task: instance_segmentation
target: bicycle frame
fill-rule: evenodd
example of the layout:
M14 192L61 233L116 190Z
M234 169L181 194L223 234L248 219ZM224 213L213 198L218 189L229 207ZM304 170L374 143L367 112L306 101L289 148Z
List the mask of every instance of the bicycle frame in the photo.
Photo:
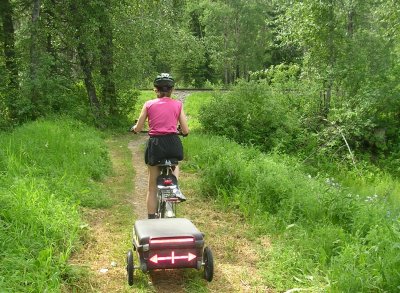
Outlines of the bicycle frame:
M167 159L163 163L158 165L160 168L160 174L157 178L157 218L176 218L176 204L180 200L176 197L176 193L178 189L178 183L176 178L173 173L174 167L177 166L177 162L173 162Z

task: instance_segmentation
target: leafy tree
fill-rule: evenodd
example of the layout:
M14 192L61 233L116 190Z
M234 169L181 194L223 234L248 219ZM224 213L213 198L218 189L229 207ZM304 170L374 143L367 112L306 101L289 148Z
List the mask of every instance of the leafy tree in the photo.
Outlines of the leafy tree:
M362 152L366 151L376 157L383 153L389 154L392 146L399 142L398 129L399 96L398 51L398 3L391 1L365 1L349 0L340 2L327 0L323 1L308 0L294 3L275 1L282 12L278 17L278 40L284 46L302 48L302 81L315 81L320 85L319 112L320 120L312 119L316 114L312 111L306 115L308 121L316 121L310 130L318 132L321 149L330 146L336 155L347 154L346 148L342 148L343 152L337 151L344 143L341 135L336 135L338 128L346 136L350 146ZM310 99L309 104L316 103Z
M262 1L236 1L232 2L220 1L202 1L199 3L190 3L188 10L191 17L190 25L191 29L196 36L203 40L205 47L207 66L213 69L215 73L220 75L225 83L230 83L239 78L247 78L249 71L254 70L261 69L264 63L266 47L269 46L271 35L267 29L266 21L267 13L270 9L269 5Z
M32 108L31 114L34 119L40 116L39 110L40 108L39 102L41 93L39 92L38 83L38 73L40 64L39 63L41 56L41 51L42 51L40 47L41 43L40 38L42 36L40 33L40 25L39 21L40 9L40 0L34 0L32 8L30 30L30 65L30 77L31 89L30 96L31 100Z
M100 102L98 98L95 84L93 74L93 65L89 54L90 50L85 40L90 40L88 34L92 32L94 29L91 22L87 22L86 20L90 19L90 14L91 8L90 3L72 0L70 4L71 19L70 21L76 32L75 36L77 40L76 48L80 64L83 74L84 81L91 108L96 119L100 119L102 114Z
M339 21L336 2L331 0L316 1L312 0L292 3L287 6L280 19L280 33L279 38L288 45L292 44L300 46L304 52L303 59L304 69L310 71L315 78L319 79L324 89L321 102L322 106L321 112L322 116L327 117L330 109L332 92L337 72L338 55L341 48L343 35Z
M6 87L4 91L5 100L4 103L5 109L1 109L1 112L8 115L11 120L18 119L18 110L16 101L18 100L19 90L19 72L17 62L17 55L15 47L15 30L14 32L13 8L9 0L0 0L0 15L2 22L2 33L1 35L2 39L5 67L4 82Z
M102 98L104 105L104 110L109 116L114 117L118 116L117 100L117 96L114 73L114 56L113 33L113 26L111 20L111 1L106 1L99 4L98 10L99 12L99 28L100 42L99 46L100 56L100 69L102 89Z

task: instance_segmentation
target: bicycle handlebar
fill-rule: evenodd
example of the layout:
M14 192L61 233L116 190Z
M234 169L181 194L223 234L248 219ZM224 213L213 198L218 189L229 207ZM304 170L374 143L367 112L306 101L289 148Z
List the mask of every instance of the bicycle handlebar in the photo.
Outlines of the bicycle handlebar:
M137 122L138 122L137 118L134 122L135 124L131 126L129 130L127 131L132 132L135 134L140 133L148 133L148 130L143 130L139 132L135 132L133 129ZM182 131L180 123L177 128L177 130L176 134L184 137L188 136L188 134L183 134Z
M135 125L134 125L127 131L129 132L133 132L135 134L142 133L146 133L147 135L148 131L149 130L143 130L139 132L135 132L133 129ZM180 124L177 129L177 130L176 134L184 137L188 136L188 134L183 134L181 131Z

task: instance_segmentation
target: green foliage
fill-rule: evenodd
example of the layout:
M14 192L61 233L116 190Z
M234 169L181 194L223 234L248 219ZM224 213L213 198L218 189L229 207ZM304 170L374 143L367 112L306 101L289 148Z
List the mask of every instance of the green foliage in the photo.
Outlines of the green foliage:
M376 290L395 291L399 288L400 259L398 254L400 239L400 204L395 195L397 189L392 182L385 195L366 194L357 194L355 189L350 189L340 184L333 178L320 176L313 177L305 172L305 168L295 159L275 154L263 154L253 148L245 148L224 138L199 135L190 135L184 142L188 168L196 169L201 175L200 193L215 198L226 208L232 208L241 213L259 229L259 233L273 234L273 247L267 252L262 252L263 257L260 263L260 270L270 285L281 291L295 287L307 288L312 291L331 290L335 292L368 292Z
M278 93L266 83L249 82L249 83L242 82L230 92L214 99L210 104L204 106L200 113L199 119L205 129L213 133L226 136L233 139L238 142L254 144L264 150L270 150L274 148L285 149L296 148L296 137L300 132L300 117L298 112L294 111L294 105L300 102L298 97L293 97L297 100L292 100L282 92Z
M6 107L4 99L5 99L1 93L0 91L0 129L2 129L6 128L9 123L7 115L7 107Z
M292 82L298 80L299 76L300 76L301 70L300 66L296 64L289 65L285 64L280 64L276 65L273 65L266 69L249 73L250 80L266 80L270 83L277 84L281 84L286 83L292 81ZM286 86L289 88L289 85Z
M388 80L388 86L385 85L386 81L381 81L382 83L374 82L363 87L356 96L356 101L348 101L342 102L340 106L332 108L329 117L329 123L319 131L318 136L320 143L318 159L323 161L322 156L329 155L337 160L345 160L350 163L349 151L346 146L344 139L348 142L349 146L359 160L362 159L373 162L378 166L398 176L400 172L397 164L399 160L398 146L400 142L399 129L400 125L396 114L399 108L398 90Z
M389 10L399 6L389 1L378 2L370 1L345 1L341 2L323 1L311 1L294 2L291 6L283 5L276 23L280 28L278 37L285 46L294 45L304 49L302 61L302 73L306 78L320 83L321 87L320 101L322 114L337 127L331 128L331 123L320 135L321 143L325 149L331 145L330 154L334 153L341 156L346 152L346 147L338 151L337 147L343 145L341 136L333 135L337 139L328 140L334 130L340 127L350 143L351 148L363 153L371 153L373 160L385 156L391 157L384 165L390 165L390 171L397 173L396 169L390 162L399 160L393 145L398 145L398 124L399 92L398 34L394 32L400 23Z
M331 108L327 119L321 116L319 100L320 87L315 83L308 80L300 70L298 65L282 65L273 66L267 70L252 73L251 77L255 81L238 83L229 93L217 97L200 111L199 119L204 129L212 133L227 136L240 143L251 144L265 151L276 149L286 153L295 153L317 168L324 168L341 161L354 167L355 160L366 159L372 162L396 175L399 171L397 163L399 159L397 147L399 142L397 111L399 107L396 83L397 77L383 76L365 83L353 100L342 101Z
M134 89L130 89L123 93L121 93L118 97L118 102L119 112L122 116L126 116L134 110L140 93L139 91Z
M171 66L172 67L176 77L179 81L180 87L191 87L200 88L206 83L205 71L207 70L205 67L205 47L199 39L187 33L187 31L180 30L174 36L172 43L180 43L180 47L182 51L173 53L172 56L173 60Z
M138 119L141 112L143 106L146 101L152 99L156 98L154 91L141 91L137 99L137 101L135 104L134 110L131 112L129 117L131 121L132 124L133 122L133 121Z
M319 91L308 97L311 105L320 109L313 109L314 114L321 114L322 109L335 111L351 105L351 111L359 113L362 107L355 107L366 96L374 96L376 100L366 104L377 108L376 117L369 118L376 125L389 124L387 144L396 144L394 131L397 127L399 67L398 5L392 1L347 1L340 2L308 0L294 3L282 1L217 1L204 0L200 1L123 2L101 1L87 1L83 3L68 1L61 2L43 1L40 6L40 17L33 21L31 7L19 2L13 4L1 18L10 17L17 25L2 25L4 49L0 61L0 73L3 78L0 83L1 100L0 109L4 124L22 122L51 114L65 114L101 125L114 125L134 106L136 94L131 87L149 87L156 72L169 71L175 75L179 86L199 87L212 84L233 83L240 79L259 78L267 72L269 83L273 70L285 74L295 68L305 84L302 92L311 85ZM294 62L299 65L282 70L281 62ZM99 100L99 110L89 101L88 90L92 90L90 99ZM301 117L311 120L317 118L300 113ZM365 137L371 137L371 133L361 133ZM100 112L105 117L98 117L96 111Z
M202 105L206 105L212 101L214 95L216 98L219 94L218 93L210 92L195 92L197 93L192 93L186 97L185 102L184 108L186 115L188 119L189 128L192 130L200 128L199 115Z
M61 280L68 277L68 258L76 245L81 234L82 221L78 211L79 204L92 207L106 206L110 204L103 191L96 182L109 172L111 166L105 147L98 132L78 122L68 119L59 119L55 120L41 121L23 125L11 133L2 133L0 140L0 186L0 248L2 257L0 259L0 292L28 292L60 291Z

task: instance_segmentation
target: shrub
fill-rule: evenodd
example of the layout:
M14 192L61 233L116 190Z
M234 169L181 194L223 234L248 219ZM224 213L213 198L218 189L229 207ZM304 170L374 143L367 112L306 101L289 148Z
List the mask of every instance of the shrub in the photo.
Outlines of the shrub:
M289 148L300 127L298 114L290 109L287 99L283 96L278 96L274 95L271 89L267 84L254 82L246 83L242 82L233 91L215 98L212 102L204 106L200 113L199 119L204 129L212 133L225 136L231 138L240 143L249 143L258 146L263 150L270 150L274 148L285 149Z
M287 153L299 153L307 155L314 151L317 143L314 133L320 126L321 122L318 116L319 107L318 103L319 97L319 90L317 85L311 82L299 81L299 69L295 66L283 66L277 66L270 70L268 79L248 82L241 82L225 95L216 96L212 102L203 106L199 119L204 129L213 134L222 135L229 137L242 144L247 144L255 146L264 151L276 150Z

